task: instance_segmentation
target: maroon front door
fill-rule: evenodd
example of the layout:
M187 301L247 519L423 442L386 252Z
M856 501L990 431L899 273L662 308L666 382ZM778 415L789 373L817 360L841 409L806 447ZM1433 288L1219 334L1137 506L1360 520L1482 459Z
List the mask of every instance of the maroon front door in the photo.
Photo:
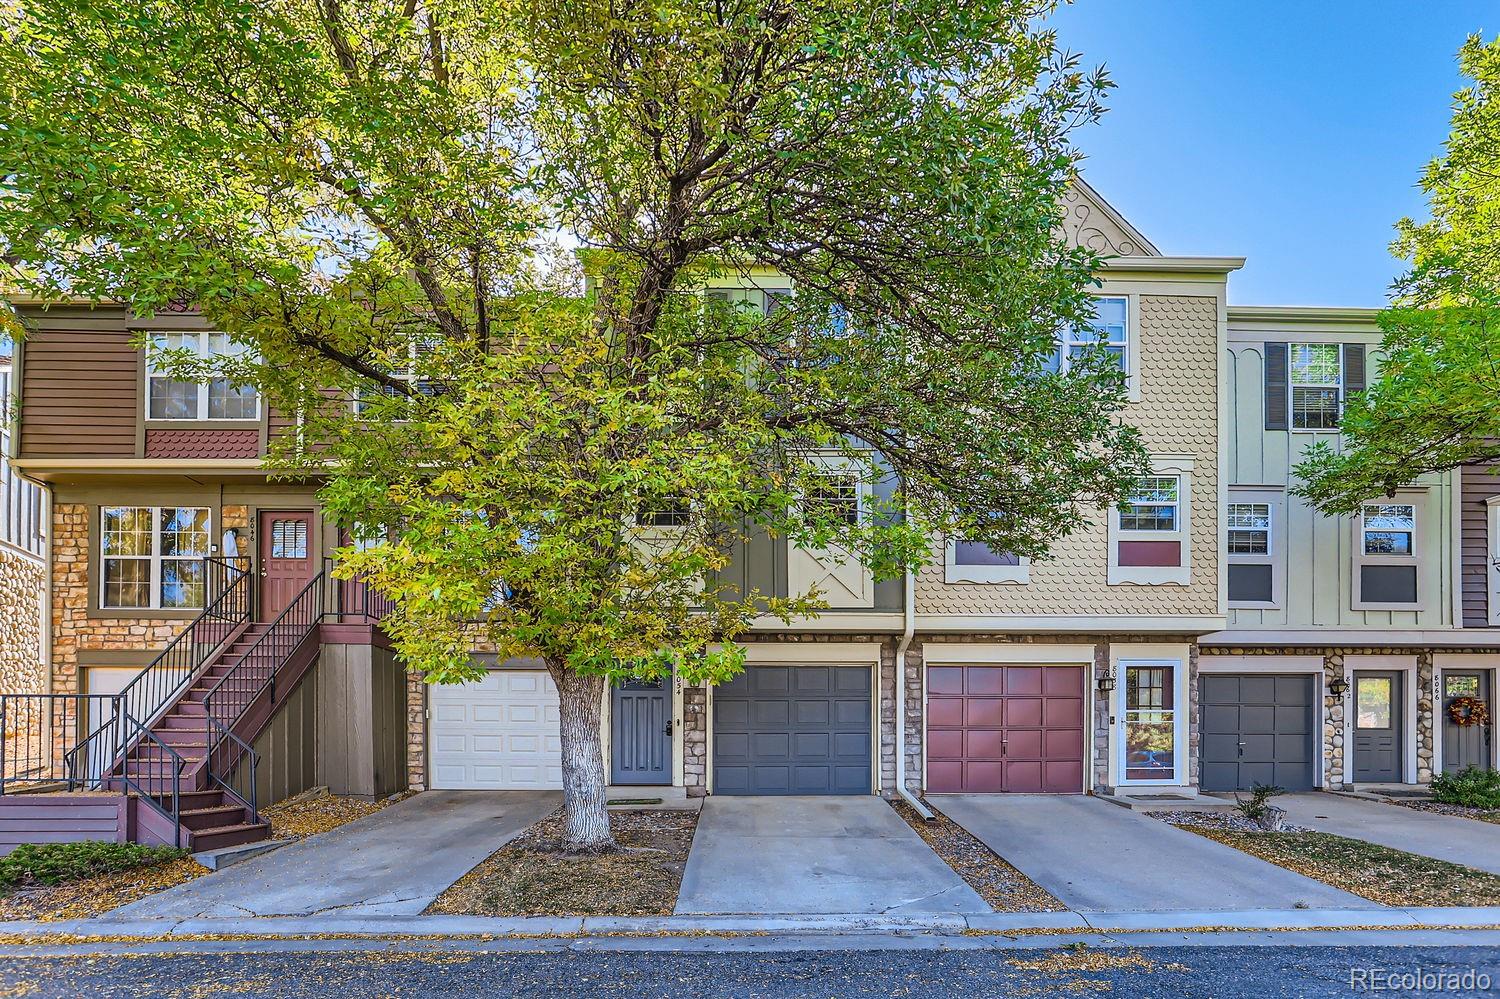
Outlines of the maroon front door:
M259 616L262 621L272 621L315 575L311 541L312 529L312 513L305 511L262 511L259 518L260 562L260 585Z
M1084 743L1084 676L1082 667L985 664L928 666L927 675L927 790L934 793L1037 792L1078 793L1083 791Z

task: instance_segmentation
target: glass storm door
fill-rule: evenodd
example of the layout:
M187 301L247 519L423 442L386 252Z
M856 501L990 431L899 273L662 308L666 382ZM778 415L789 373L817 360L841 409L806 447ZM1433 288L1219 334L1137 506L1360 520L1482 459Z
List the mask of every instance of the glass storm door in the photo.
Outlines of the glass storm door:
M1177 666L1171 663L1124 665L1122 726L1125 759L1123 777L1126 782L1173 782L1177 780L1175 684Z

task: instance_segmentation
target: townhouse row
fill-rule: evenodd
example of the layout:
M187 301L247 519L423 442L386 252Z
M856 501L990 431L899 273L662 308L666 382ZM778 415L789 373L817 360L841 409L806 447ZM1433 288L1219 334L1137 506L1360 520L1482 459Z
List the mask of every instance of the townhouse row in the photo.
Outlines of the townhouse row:
M1069 238L1102 254L1095 330L1059 344L1059 365L1080 342L1105 342L1128 374L1129 414L1153 455L1153 470L1133 498L1034 563L959 538L936 541L930 564L905 579L875 583L860 566L764 538L747 543L724 572L734 581L784 595L818 584L834 605L815 620L755 629L744 674L716 688L672 681L624 684L606 695L606 764L614 786L687 794L1079 793L1188 795L1270 782L1289 789L1426 782L1438 771L1497 764L1492 726L1463 724L1462 697L1492 703L1500 660L1500 482L1481 469L1425 477L1345 518L1322 517L1293 495L1295 463L1313 442L1337 439L1341 403L1379 373L1379 335L1372 310L1228 306L1227 283L1243 259L1165 256L1081 181L1067 203ZM228 343L189 311L139 319L120 306L15 303L30 331L18 358L14 467L50 488L47 689L60 694L120 691L197 612L204 598L203 557L249 558L265 615L321 570L339 539L308 485L271 482L259 463L269 440L289 423L246 390L165 379L131 343L144 330L168 345L222 351ZM542 788L560 786L556 691L538 662L487 657L487 679L463 686L430 686L405 673L378 627L323 636L323 654L256 745L275 760L263 801L314 783L368 796L402 788ZM768 308L786 288L770 270L723 282L710 293ZM830 484L851 492L861 516L869 499L854 481Z

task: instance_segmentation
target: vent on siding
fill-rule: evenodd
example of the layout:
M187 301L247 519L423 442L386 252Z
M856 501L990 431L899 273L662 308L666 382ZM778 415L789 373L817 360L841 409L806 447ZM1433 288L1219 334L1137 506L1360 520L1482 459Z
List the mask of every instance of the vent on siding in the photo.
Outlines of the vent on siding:
M1265 412L1265 430L1287 430L1289 416L1288 347L1287 343L1266 343L1265 348L1265 386L1264 390Z

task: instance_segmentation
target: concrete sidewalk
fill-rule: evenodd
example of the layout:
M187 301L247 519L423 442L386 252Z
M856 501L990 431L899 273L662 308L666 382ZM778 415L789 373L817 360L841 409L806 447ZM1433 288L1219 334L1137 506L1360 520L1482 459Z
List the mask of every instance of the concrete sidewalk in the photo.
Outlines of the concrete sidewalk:
M1288 822L1326 832L1462 865L1500 875L1500 824L1418 810L1339 794L1316 791L1278 796L1273 803L1286 809Z
M1343 909L1380 909L1377 904L1145 815L1088 796L1076 795L946 795L929 797L928 804L944 813L1070 908L1079 911L1164 910Z
M120 907L103 918L107 920L333 914L370 915L420 914L435 897L496 850L561 804L560 791L427 791L341 827Z
M713 797L704 802L678 898L676 914L789 913L989 913L991 908L878 796Z

